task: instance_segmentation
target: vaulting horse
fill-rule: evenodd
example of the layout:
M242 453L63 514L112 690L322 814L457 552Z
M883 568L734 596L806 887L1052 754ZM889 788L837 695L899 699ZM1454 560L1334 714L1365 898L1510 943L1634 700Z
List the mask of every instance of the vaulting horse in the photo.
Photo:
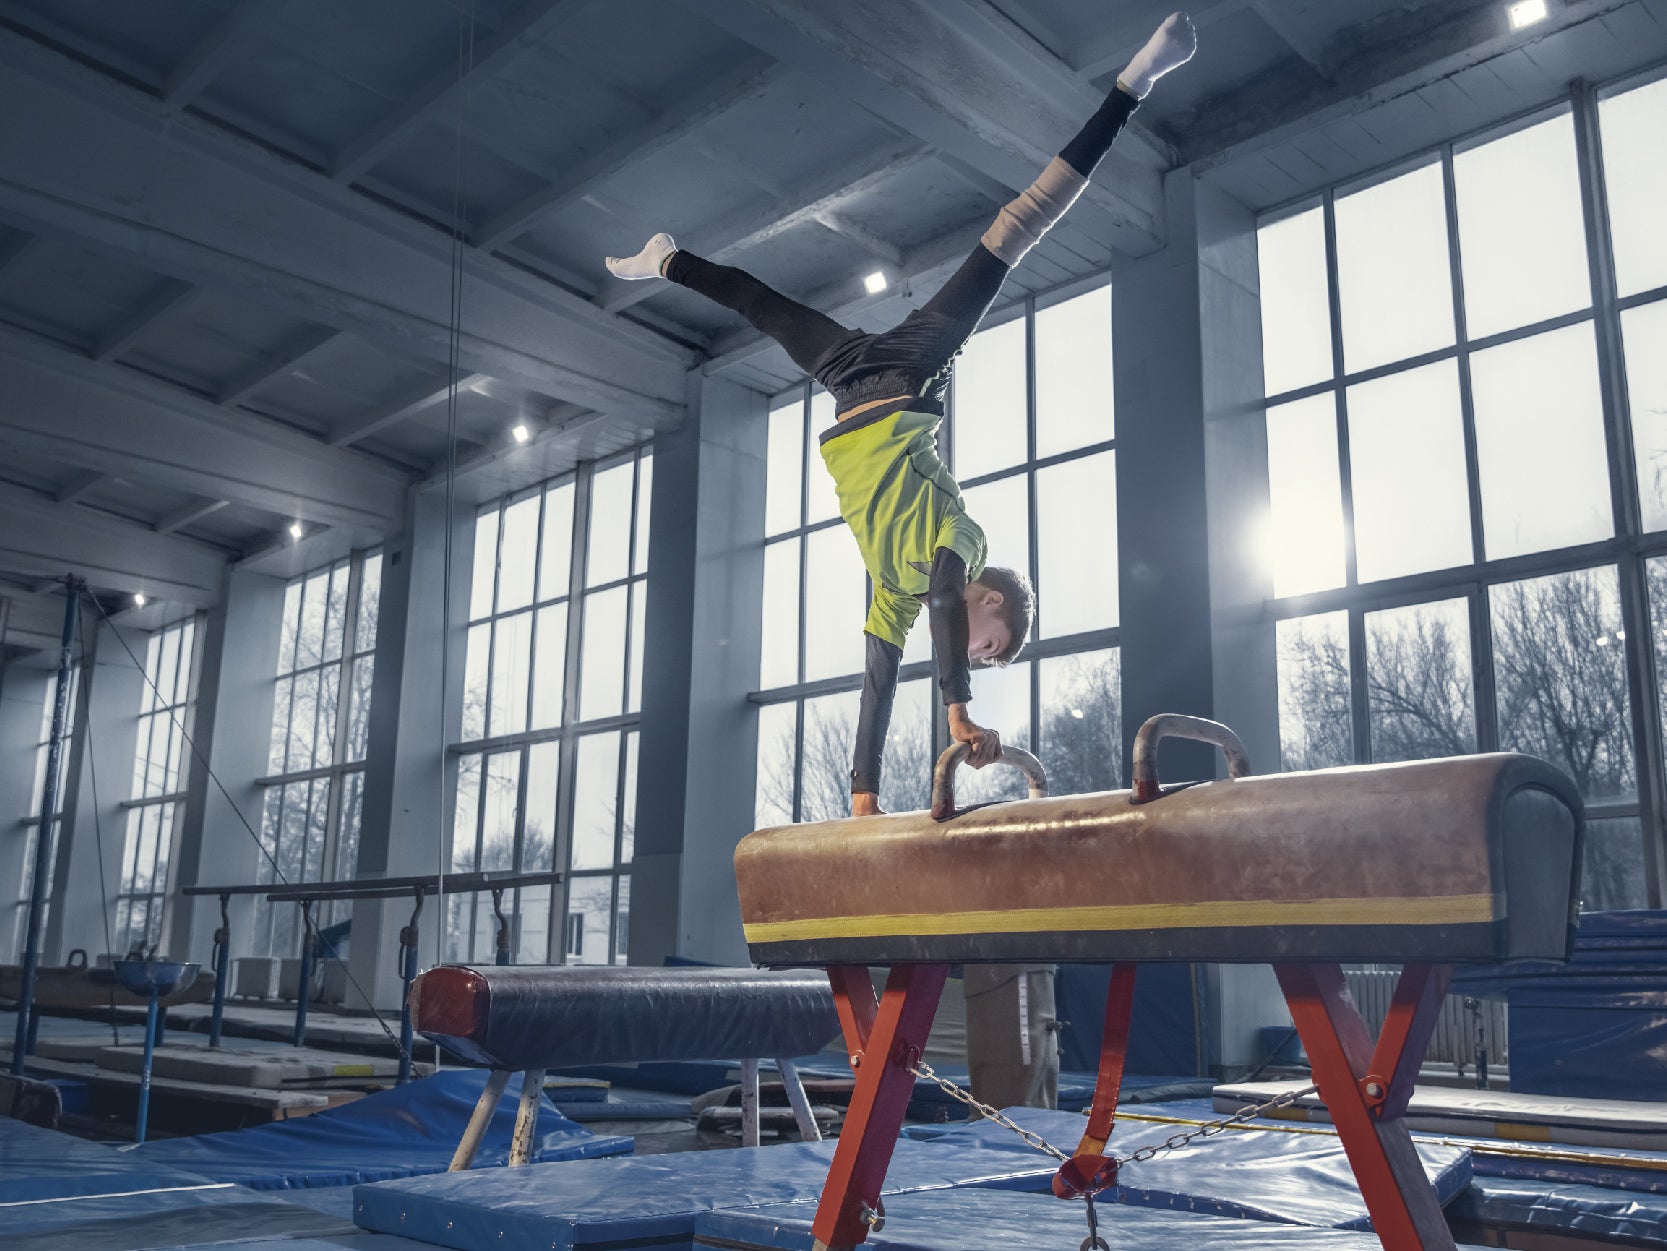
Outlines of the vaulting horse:
M1570 779L1531 756L1499 754L1253 777L1243 747L1225 725L1166 714L1145 723L1134 745L1132 790L1048 798L1041 768L1026 752L1003 753L1030 775L1030 799L955 811L951 776L965 749L954 746L938 763L932 811L762 829L741 840L734 858L750 956L761 966L826 966L858 1083L814 1223L817 1249L855 1247L881 1216L880 1190L950 963L1113 963L1114 967L1096 1095L1081 1144L1053 1182L1062 1198L1090 1194L1116 1184L1116 1164L1104 1156L1115 1113L1137 963L1144 961L1271 963L1386 1251L1444 1251L1455 1246L1402 1119L1455 963L1568 958L1575 919L1584 807ZM1346 988L1340 962L1402 963L1401 979L1375 1046ZM1157 746L1166 735L1212 742L1226 754L1228 779L1175 786L1159 785ZM891 966L883 997L875 998L867 965Z

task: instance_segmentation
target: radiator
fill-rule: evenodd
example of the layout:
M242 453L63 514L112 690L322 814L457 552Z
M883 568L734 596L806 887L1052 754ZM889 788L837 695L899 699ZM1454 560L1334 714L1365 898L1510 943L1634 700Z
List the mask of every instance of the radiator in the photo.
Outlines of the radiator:
M1478 1049L1477 1032L1479 1025L1488 1065L1502 1071L1507 1057L1506 1004L1492 1000L1477 1000L1450 994L1444 1001L1424 1061L1452 1063L1461 1076L1471 1069ZM1376 1034L1383 1024L1400 971L1394 967L1358 967L1344 970L1349 990L1369 1029Z

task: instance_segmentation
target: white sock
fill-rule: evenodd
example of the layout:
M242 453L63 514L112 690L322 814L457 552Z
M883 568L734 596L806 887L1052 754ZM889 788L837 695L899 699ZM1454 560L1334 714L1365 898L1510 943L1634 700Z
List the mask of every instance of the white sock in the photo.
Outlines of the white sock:
M1164 22L1118 77L1118 83L1138 99L1144 98L1158 78L1188 61L1197 49L1197 36L1189 17L1183 12L1176 12Z
M617 277L626 280L637 280L661 277L664 264L677 249L672 237L668 233L661 232L653 235L636 255L624 258L606 257L605 264L609 271Z

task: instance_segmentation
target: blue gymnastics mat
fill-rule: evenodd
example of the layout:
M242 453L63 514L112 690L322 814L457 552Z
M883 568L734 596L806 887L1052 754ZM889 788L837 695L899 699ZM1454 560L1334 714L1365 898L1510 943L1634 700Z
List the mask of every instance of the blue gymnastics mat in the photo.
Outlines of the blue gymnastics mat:
M903 1194L886 1200L884 1229L870 1234L862 1246L873 1251L1058 1251L1079 1246L1088 1233L1083 1204L1040 1195L970 1189ZM1373 1234L1101 1204L1099 1232L1111 1246L1153 1251L1284 1251L1383 1251ZM806 1203L708 1214L696 1220L695 1251L811 1251L814 1208Z
M1220 1216L1345 1229L1370 1229L1370 1222L1355 1176L1337 1136L1252 1128L1194 1140L1184 1148L1122 1169L1114 1197L1116 1203ZM1443 1206L1455 1200L1472 1181L1471 1151L1461 1146L1418 1142L1420 1159ZM1081 1114L1017 1107L1004 1114L1067 1153L1073 1150L1087 1123ZM1116 1123L1110 1144L1113 1154L1126 1155L1140 1147L1164 1142L1179 1127L1124 1119ZM933 1145L984 1149L1017 1136L990 1121L955 1127L933 1141ZM1000 1180L978 1184L988 1188L1035 1190L1036 1186Z
M688 1246L698 1214L722 1208L814 1201L819 1197L836 1144L830 1141L592 1161L410 1179L357 1187L354 1219L363 1227L468 1251L524 1246L561 1250L604 1244L614 1248ZM900 1142L887 1177L886 1194L1023 1178L1046 1189L1054 1163L1011 1137L999 1146L968 1144L951 1149L937 1144Z
M0 1213L10 1212L9 1204L146 1190L201 1183L204 1179L180 1170L137 1159L112 1147L0 1116ZM6 1217L0 1215L0 1225L6 1224Z
M305 1117L236 1131L151 1142L130 1149L127 1154L149 1164L184 1169L202 1177L264 1190L344 1185L445 1171L487 1077L486 1070L448 1070ZM633 1145L630 1137L600 1137L564 1118L546 1097L541 1104L535 1160L552 1161L629 1154ZM476 1158L476 1169L507 1162L521 1079L519 1074L511 1078Z
M178 1182L170 1187L89 1196L10 1202L0 1213L5 1251L133 1251L247 1242L252 1235L274 1240L351 1234L353 1227L336 1217L227 1183Z
M1475 1180L1450 1209L1452 1217L1497 1228L1542 1230L1568 1235L1583 1235L1640 1245L1667 1247L1667 1196L1591 1186L1487 1178Z

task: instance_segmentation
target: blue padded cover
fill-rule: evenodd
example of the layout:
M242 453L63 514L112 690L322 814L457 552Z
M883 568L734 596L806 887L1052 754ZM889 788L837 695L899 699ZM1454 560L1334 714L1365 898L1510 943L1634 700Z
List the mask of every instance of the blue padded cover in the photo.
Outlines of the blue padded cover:
M1349 1229L1369 1229L1370 1223L1358 1184L1337 1136L1268 1129L1231 1131L1195 1141L1180 1150L1122 1169L1115 1198L1120 1203L1222 1216ZM1471 1182L1471 1153L1463 1147L1418 1142L1419 1155L1443 1205L1452 1201ZM1087 1122L1080 1114L1025 1108L1006 1109L1006 1115L1067 1153L1074 1150ZM1113 1154L1125 1155L1142 1146L1159 1143L1185 1127L1119 1119L1110 1142ZM943 1147L972 1144L984 1149L1017 1139L1010 1131L985 1120L953 1130L934 1141ZM1009 1184L1005 1188L1033 1189Z
M1475 1181L1453 1206L1450 1215L1495 1226L1547 1229L1566 1234L1579 1234L1667 1247L1667 1197L1589 1186L1488 1179Z
M350 1231L352 1227L336 1217L229 1184L199 1183L183 1187L12 1205L0 1210L0 1223L5 1251L141 1251L244 1240L253 1232L270 1238L330 1235Z
M334 1186L445 1171L487 1077L485 1070L450 1070L305 1117L236 1131L151 1142L128 1149L127 1154L151 1165L187 1169L197 1175L259 1189ZM546 1097L541 1103L535 1159L549 1161L626 1154L632 1149L631 1138L597 1136L564 1118ZM478 1169L507 1161L521 1079L519 1073L511 1078L475 1160Z
M497 1251L506 1246L564 1249L599 1244L638 1246L655 1240L690 1239L698 1214L721 1208L815 1201L820 1195L836 1144L828 1142L592 1161L410 1179L356 1188L354 1220L367 1229L397 1233L465 1251ZM995 1148L900 1142L888 1173L885 1193L1026 1178L1034 1187L1047 1188L1054 1163L1009 1135L1009 1141Z
M78 1196L90 1196L198 1184L207 1179L137 1158L111 1147L0 1116L0 1204ZM0 1226L6 1226L7 1217L0 1214Z
M1006 1251L1036 1248L1045 1251L1068 1251L1079 1246L1088 1233L1083 1204L1042 1195L958 1189L901 1195L885 1201L885 1227L862 1243L866 1251ZM1112 1247L1154 1251L1269 1251L1383 1251L1375 1235L1101 1204L1100 1233ZM805 1251L810 1247L814 1205L792 1204L745 1211L726 1211L702 1215L696 1222L695 1248L758 1251Z
M775 971L719 967L441 966L422 975L415 988L417 1028L429 1038L473 1063L518 1070L630 1061L792 1057L816 1051L841 1033L829 983L822 970Z

